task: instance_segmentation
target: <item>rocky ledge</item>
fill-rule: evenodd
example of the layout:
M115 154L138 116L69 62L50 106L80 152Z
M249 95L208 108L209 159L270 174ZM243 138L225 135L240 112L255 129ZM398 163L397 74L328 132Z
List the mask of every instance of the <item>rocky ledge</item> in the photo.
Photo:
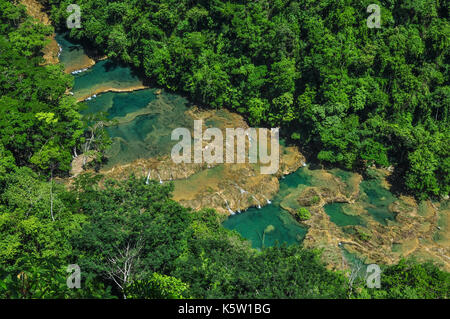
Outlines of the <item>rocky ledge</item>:
M272 175L260 174L260 168L255 164L196 164L174 163L169 155L144 159L139 159L132 162L115 166L107 170L100 170L105 178L123 179L133 174L140 177L156 180L162 183L171 181L175 183L174 199L178 201L183 205L195 209L208 207L216 209L219 213L229 215L253 206L262 206L267 204L279 190L278 178L282 176L293 172L305 163L305 159L296 147L286 147L280 146L280 168L276 174ZM247 125L241 116L224 110L215 111L203 110L193 107L185 114L195 119L211 120L218 128L235 127L247 128ZM79 163L74 161L73 165L78 168L72 172L79 174Z
M285 198L281 205L298 219L296 212L299 207L305 207L311 214L311 219L301 222L309 227L308 232L303 242L305 247L323 249L323 260L333 269L348 269L349 265L343 256L343 248L366 263L391 264L398 263L401 258L414 257L421 261L432 260L448 272L450 269L449 233L447 228L450 211L445 203L433 203L429 201L424 201L418 204L412 197L401 196L389 206L389 211L395 214L395 221L388 220L385 225L377 221L366 211L367 204L362 201L358 184L363 180L360 175L354 174L350 180L352 184L349 192L349 187L339 179L325 171L310 171L316 179L315 184L323 185L316 187L305 187L292 195L296 201ZM332 222L324 209L325 205L332 203L347 203L348 208L347 213L362 219L362 225L354 225L341 227ZM380 182L386 186L386 177ZM383 171L384 177L388 175L389 171Z

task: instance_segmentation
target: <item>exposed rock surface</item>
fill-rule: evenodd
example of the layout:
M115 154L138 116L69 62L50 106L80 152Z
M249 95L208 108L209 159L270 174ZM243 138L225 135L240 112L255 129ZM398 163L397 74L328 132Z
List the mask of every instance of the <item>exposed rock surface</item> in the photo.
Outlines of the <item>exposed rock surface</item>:
M323 249L323 258L330 268L345 269L349 267L342 254L342 247L370 263L390 264L398 262L400 258L414 256L421 260L431 259L439 262L444 269L450 270L449 230L450 216L449 204L444 202L435 204L429 201L419 205L411 197L401 197L388 208L396 214L396 222L388 222L387 226L373 220L358 200L360 192L359 185L362 179L360 175L354 174L346 184L327 171L313 171L316 187L301 187L283 200L281 206L296 216L296 210L300 207L306 207L311 213L311 219L302 222L310 228L303 242L305 247ZM304 164L305 160L295 147L287 147L281 153L280 170L274 175L262 175L255 164L175 164L168 155L156 158L140 159L130 163L115 166L110 169L100 172L107 178L125 178L132 174L163 182L174 181L175 185L174 198L184 206L196 209L207 207L215 208L219 213L228 215L234 212L244 210L252 206L265 205L279 190L279 178L296 170ZM188 115L195 119L212 120L221 129L228 127L248 127L242 117L224 110L201 110L194 107L188 111ZM336 202L351 204L351 210L346 212L360 217L365 221L365 225L339 227L330 220L323 207L327 204ZM46 25L50 24L48 17L43 11L40 3L34 0L20 0L27 8L28 13ZM52 35L50 43L43 51L46 65L58 63L59 46ZM88 96L79 96L78 101L84 100L91 95L110 91L121 92L143 89L144 85L125 89L107 88L98 88ZM82 64L66 69L68 73L93 66L96 61L107 57L94 58L86 57ZM71 173L73 178L83 172L81 155L74 159ZM394 169L388 168L387 175Z
M283 175L291 173L296 170L306 161L295 147L281 147L280 154L280 169L276 174L272 175L261 174L259 166L255 164L216 164L174 163L169 155L146 159L139 159L130 163L115 166L110 169L100 171L105 177L118 179L125 178L131 174L163 182L174 181L175 185L174 198L184 206L199 209L205 207L214 208L220 213L229 215L233 212L244 210L252 206L263 206L276 194L279 188L278 178ZM211 110L202 110L194 107L187 111L187 115L195 119L210 120L220 129L228 127L248 127L242 117L224 110L217 111Z
M444 269L449 270L449 233L447 228L449 212L448 206L426 202L419 205L411 197L401 197L390 205L389 210L396 214L396 222L389 221L384 225L373 219L367 211L361 195L360 186L362 178L359 174L351 174L346 183L327 170L309 170L314 180L312 187L302 185L285 197L281 203L281 207L295 215L299 207L306 207L311 213L311 219L302 222L310 228L303 242L305 247L323 249L323 258L330 268L341 269L348 269L349 265L343 256L342 248L370 263L390 264L398 262L400 258L414 256L421 260L431 259L438 262ZM139 159L131 163L116 166L100 172L107 178L125 178L132 174L162 182L173 181L175 185L174 198L184 206L199 209L207 207L216 209L219 213L227 215L255 206L263 206L276 195L279 189L279 177L296 171L306 161L295 147L281 147L280 170L274 175L261 174L258 166L254 164L175 164L169 155L146 159ZM201 110L194 107L187 111L187 115L194 119L210 120L217 127L223 129L227 127L248 127L242 117L224 110ZM323 207L330 203L347 203L345 213L359 217L364 221L364 225L338 226L330 220ZM389 186L384 178L380 182L385 188ZM384 176L388 175L389 171L383 171Z
M422 202L420 210L414 198L403 196L390 205L389 210L396 214L396 222L388 221L386 226L373 219L359 201L359 187L354 187L352 194L343 194L344 187L343 183L325 172L315 172L323 181L327 181L328 186L314 187L306 187L300 193L296 195L298 207L306 207L311 213L311 219L302 222L310 228L303 242L306 247L323 249L323 258L331 268L344 269L348 267L342 256L342 247L369 263L390 264L396 263L403 257L415 257L421 261L432 260L448 271L450 270L450 253L448 223L448 218L450 211L447 206L439 207L443 204L434 204L430 201ZM340 227L333 223L323 208L326 204L335 202L351 204L351 214L361 217L365 224ZM296 216L296 210L289 203L281 206ZM362 180L361 175L352 181ZM440 239L436 240L437 231L440 235ZM440 218L442 226L438 225Z
M130 87L124 88L101 87L100 87L86 94L81 95L76 97L78 103L84 101L90 97L103 93L112 92L118 93L125 92L130 92L142 90L147 88L149 87L142 84L140 85L135 85Z

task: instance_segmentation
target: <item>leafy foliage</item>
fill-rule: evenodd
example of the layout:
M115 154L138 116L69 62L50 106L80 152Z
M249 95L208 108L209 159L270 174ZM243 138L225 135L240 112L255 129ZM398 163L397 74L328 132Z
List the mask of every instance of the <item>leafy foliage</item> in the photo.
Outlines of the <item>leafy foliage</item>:
M43 172L53 171L62 173L68 171L72 157L72 150L78 146L83 131L77 104L75 100L64 93L72 84L72 77L64 73L61 65L53 65L41 66L43 60L41 52L43 46L47 43L46 36L51 34L52 28L40 24L25 16L23 7L14 5L7 1L0 1L0 6L5 10L0 10L0 18L2 25L0 36L0 89L0 148L14 157L16 166L28 166Z
M173 277L161 275L154 273L150 279L145 281L141 281L139 280L135 281L126 288L126 292L127 298L150 299L178 299L187 298L186 293L188 286L179 280Z
M185 93L197 103L216 108L224 107L243 113L254 125L281 126L283 134L297 143L321 162L362 171L371 165L396 167L396 181L408 191L419 197L446 195L449 191L449 120L450 92L448 67L450 30L448 2L423 0L411 2L399 1L375 1L381 8L381 29L370 29L366 26L368 1L297 0L293 1L212 1L164 0L158 1L128 0L124 1L80 0L84 28L71 30L71 36L100 48L111 57L133 64L159 85ZM64 30L69 0L48 0L54 21Z
M384 269L381 276L381 289L360 288L354 297L359 298L394 299L448 299L450 291L450 277L449 273L444 272L438 269L435 265L428 263L420 264L410 261L401 260L398 265L389 266Z
M298 209L297 214L297 215L300 219L301 220L307 220L311 218L311 214L308 209L302 207Z
M194 99L213 107L229 107L245 114L255 123L263 125L283 125L292 139L312 148L321 161L353 167L375 164L385 166L393 163L404 170L405 185L418 195L448 194L450 165L448 154L448 5L416 0L417 7L393 1L383 9L383 29L370 31L364 27L363 10L348 0L338 4L327 1L260 1L243 4L237 1L106 1L82 0L84 30L72 30L72 36L95 44L113 57L135 65L161 85L186 92ZM109 141L100 127L102 118L83 124L74 100L64 93L72 86L72 78L64 74L61 66L44 65L41 52L51 28L39 24L27 17L23 6L0 0L0 298L346 298L349 292L345 274L327 270L317 250L307 250L298 245L274 247L256 250L238 234L222 227L223 218L212 210L190 211L171 199L172 184L147 183L133 176L121 181L104 181L100 175L80 175L69 188L53 178L53 173L64 174L69 169L73 150L103 150ZM352 291L354 298L448 298L449 275L430 264L402 263L384 269L381 291L361 287ZM68 264L81 265L82 289L68 289L66 282ZM68 1L40 1L52 5L53 19L63 25ZM273 227L267 227L264 233L273 231Z

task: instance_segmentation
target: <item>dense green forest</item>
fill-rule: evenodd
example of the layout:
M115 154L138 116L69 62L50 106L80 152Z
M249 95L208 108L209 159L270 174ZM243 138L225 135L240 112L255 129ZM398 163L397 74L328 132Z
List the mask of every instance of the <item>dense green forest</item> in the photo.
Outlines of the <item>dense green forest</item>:
M148 183L132 176L125 180L100 182L101 176L81 175L68 187L55 177L64 177L69 170L73 149L84 143L86 126L78 112L78 105L73 98L65 93L73 84L72 76L64 74L61 65L42 65L42 49L51 30L26 17L24 7L5 0L0 0L0 298L334 298L448 298L450 275L433 265L402 261L397 265L383 267L382 289L366 289L363 282L355 282L351 289L344 273L327 270L320 258L320 251L308 250L297 245L279 246L257 250L236 233L221 227L222 218L212 210L191 211L171 200L172 184ZM229 2L205 1L202 5L188 6L188 2L176 1L172 3L91 1L92 11L83 18L87 32L77 31L73 36L91 37L110 54L143 68L161 84L176 89L190 91L193 96L214 107L230 107L238 109L255 122L277 124L292 128L294 137L318 142L340 162L353 164L366 147L378 147L377 155L390 154L387 158L413 162L408 176L428 177L434 184L419 184L420 190L438 194L447 186L445 171L445 146L448 94L444 79L448 79L439 45L425 54L420 66L426 69L419 80L427 94L415 88L415 78L402 56L396 63L412 79L411 87L395 77L387 88L379 85L394 71L390 69L378 80L349 74L364 74L371 68L358 64L360 51L351 58L339 51L349 39L361 41L360 37L341 36L335 40L339 31L353 20L354 11L345 13L346 19L337 19L330 7L316 3L294 10L281 1L266 7L263 2L243 6ZM371 105L375 108L364 116L345 107L346 90L372 89L365 81L372 83L380 90L394 90L400 97L384 93L375 104L367 94L362 107ZM315 48L301 42L302 27L317 30L315 44L326 39L322 19L307 19L308 14L324 16L334 22L330 26L329 41L338 41ZM82 289L68 289L66 266L76 263L82 268ZM337 50L346 83L330 81L337 67L329 54L318 50ZM437 19L427 27L436 31L428 40L445 46L441 25L435 29L430 25L441 23L448 28L447 21ZM352 143L353 138L365 140L364 134L374 134L370 145L333 145L337 141ZM423 162L423 154L435 157L435 165L424 173L415 171ZM304 21L300 29L290 30L284 12ZM417 94L414 105L395 100L413 91ZM334 121L332 125L314 119L321 111ZM65 10L53 7L54 19ZM389 135L395 150L384 146ZM298 121L304 121L304 130L295 130ZM338 104L343 114L332 115ZM386 36L366 35L380 41ZM397 45L402 46L413 37L409 36ZM300 47L310 54L298 56ZM400 109L411 116L399 116ZM348 60L356 59L351 66L346 65ZM348 129L360 120L362 125ZM141 14L144 5L148 16ZM103 27L106 20L111 30ZM342 132L350 138L338 137ZM377 123L376 130L368 123ZM423 110L425 100L430 102ZM435 8L427 5L423 10Z
M80 0L82 29L71 29L71 37L90 44L110 56L135 66L161 86L187 94L192 100L207 107L232 109L245 115L252 125L280 126L282 134L302 147L312 160L360 171L371 165L396 167L394 180L402 191L411 193L420 198L449 194L450 185L449 119L450 97L449 74L450 45L449 1L437 0L381 1L287 0L235 1L206 0L202 1L176 0L149 1L145 0L108 1L104 0ZM46 3L56 26L66 30L67 7L72 1L49 0L40 2ZM373 2L381 6L381 28L368 29L366 22L369 15L365 10Z

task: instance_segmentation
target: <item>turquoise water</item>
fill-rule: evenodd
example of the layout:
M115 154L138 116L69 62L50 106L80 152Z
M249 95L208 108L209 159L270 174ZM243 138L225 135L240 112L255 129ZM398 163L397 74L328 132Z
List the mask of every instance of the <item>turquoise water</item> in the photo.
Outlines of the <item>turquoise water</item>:
M237 214L228 218L223 224L226 228L237 231L245 238L249 240L254 248L258 248L272 246L278 242L280 244L285 243L290 244L301 243L307 232L307 227L302 225L295 220L290 213L280 207L281 200L292 191L296 190L298 186L304 185L306 186L310 185L311 177L306 173L306 169L302 168L280 180L280 191L273 200L272 204L267 205L259 209L255 208L251 208L241 214ZM270 224L275 228L264 235L264 231Z
M156 99L155 93L151 90L143 90L130 93L126 93L120 94L108 93L113 96L113 100L112 107L108 111L110 118L123 117L130 113L136 112L140 109L144 108L152 101Z
M287 191L291 188L296 188L300 185L312 186L312 177L308 174L306 174L306 169L304 168L300 168L300 169L293 173L288 175L281 179L280 184L280 192Z
M174 94L163 93L159 96L154 95L155 89L147 89L126 93L115 93L111 92L100 94L96 97L84 102L86 106L82 113L106 112L109 119L115 120L120 124L107 127L107 131L114 141L107 155L109 159L106 169L116 164L130 162L138 158L147 158L169 153L174 143L170 139L171 131L177 127L183 127L192 128L193 122L185 113L189 106L188 101ZM261 209L251 208L243 214L236 215L225 221L224 226L230 229L235 229L252 242L253 247L272 246L277 242L291 244L301 242L307 232L307 228L301 225L286 211L280 208L279 204L285 195L300 185L310 185L310 177L300 170L281 180L279 193L272 204L266 206ZM91 96L97 89L105 87L124 88L140 84L139 79L129 68L116 65L107 59L99 62L89 70L76 75L73 91L76 97L83 96ZM83 60L85 53L81 46L76 45L59 35L57 39L63 49L60 62L68 64L74 60ZM268 229L269 225L273 226L272 230ZM215 125L211 121L206 124Z
M186 99L174 94L163 93L159 95L155 94L156 89L145 89L129 92L112 92L100 93L94 96L96 92L109 89L124 90L136 87L142 87L142 82L137 75L128 67L119 65L108 59L98 62L92 67L80 73L75 74L73 93L76 98L90 98L85 101L81 113L85 114L103 112L107 113L107 118L114 121L115 125L109 125L106 129L112 140L111 148L106 153L108 160L104 168L107 169L117 164L128 163L138 159L170 154L170 150L177 141L171 142L171 131L178 127L192 128L193 120L184 114L190 105ZM66 68L73 68L78 64L85 63L88 58L82 46L76 44L70 41L62 34L57 34L56 39L62 48L60 60Z
M91 113L106 112L108 119L113 119L117 117L123 117L130 113L132 113L144 108L152 101L156 99L156 96L153 90L147 89L149 90L141 90L132 92L116 93L109 92L100 94L95 98L89 101L85 101L88 107L81 112L84 114Z
M380 176L372 179L364 180L360 183L360 196L358 201L371 216L375 220L384 225L387 225L388 221L395 221L395 214L389 211L389 205L398 199L390 192L390 191L382 186ZM346 214L343 209L344 205L349 205L342 203L332 203L324 206L325 212L330 216L330 220L339 226L360 225L364 225L364 222L361 217ZM347 184L347 190L349 187L348 182L352 174L353 173L337 169L330 171L336 176L340 178L343 182Z
M106 60L100 61L86 71L75 75L75 82L73 90L76 96L88 97L93 95L97 90L105 88L112 88L120 90L125 90L132 87L141 86L142 82L136 73L135 73L128 67L120 66L108 59Z
M361 195L360 201L363 201L364 207L369 213L373 218L384 225L387 225L388 220L395 221L395 214L389 211L388 207L397 199L390 191L383 187L378 179L372 179L368 180L362 181L360 185L362 194Z
M360 198L357 200L370 215L374 219L383 225L387 225L388 221L395 221L395 214L389 211L389 205L398 199L390 192L390 191L382 186L380 177L362 181L360 185ZM324 206L325 212L329 215L332 222L339 226L360 225L364 225L364 222L361 217L357 216L349 215L344 212L344 205L349 205L342 203L333 203ZM348 183L348 182L352 173L340 170L332 170L333 174L341 179L344 183Z
M264 230L270 225L274 226L274 230L268 233L264 237L264 246L269 246L273 245L277 242L281 244L284 242L288 244L301 243L307 232L307 228L299 223L292 217L290 213L280 207L280 203L290 195L299 193L299 189L308 186L316 186L314 180L307 168L300 168L300 169L280 180L280 190L273 200L272 204L263 207L262 209L252 208L242 213L231 216L223 223L226 228L238 231L241 235L251 241L253 247L260 248L263 246L263 238ZM397 199L390 192L382 187L379 180L375 179L361 182L361 194L363 206L373 218L381 223L386 224L388 220L395 220L395 215L388 211L388 206ZM332 222L341 227L356 225L365 225L363 218L359 216L350 215L345 213L343 207L349 204L337 203L332 203L324 206L325 212L329 215ZM348 183L352 173L340 170L333 170L332 173L341 179L344 183Z
M92 96L99 90L106 88L120 90L126 90L138 86L142 86L142 82L138 75L129 67L120 65L108 59L102 61L98 61L94 66L86 69L86 65L91 61L82 45L75 43L67 38L67 34L58 34L54 37L62 49L59 60L69 72L83 70L83 72L74 74L75 80L73 91L76 98L86 98Z
M356 216L349 215L344 213L342 203L332 203L324 206L324 209L326 213L330 216L330 220L337 225L343 227L343 226L356 225L364 225L363 221L360 217Z
M179 127L193 128L193 119L184 113L191 106L187 100L175 94L163 93L157 96L153 88L125 93L103 93L85 102L86 109L82 113L106 112L109 119L118 123L107 127L107 131L113 140L113 144L107 153L108 161L106 168L121 163L129 163L136 159L168 154L175 143L170 140L172 129ZM280 180L280 190L271 203L261 209L250 208L246 212L229 217L223 224L226 228L238 231L241 235L251 241L253 247L258 248L272 246L277 243L300 244L307 232L307 227L297 222L290 213L280 207L281 202L288 196L295 201L295 197L305 186L312 186L313 180L307 168L300 169ZM77 98L91 96L96 90L108 88L125 89L143 84L130 68L118 65L107 59L98 63L86 72L75 75L74 93ZM369 180L361 183L364 206L375 219L384 224L396 217L386 209L396 199L389 191L383 188L377 180ZM63 49L59 59L66 67L84 63L87 57L83 48L70 42L62 35L57 35L56 39ZM339 204L331 204L324 207L332 221L341 226L363 224L359 217L345 214ZM346 182L352 174L338 170L331 172ZM210 121L205 124L214 126L214 121Z
M106 154L108 161L105 167L106 169L117 164L128 163L137 159L168 155L177 141L171 141L171 132L176 128L181 127L192 128L193 120L184 114L190 105L187 100L173 94L164 93L157 96L154 89L143 90L125 93L108 93L100 94L97 98L84 102L87 106L85 113L102 111L107 113L109 119L117 121L118 125L110 125L106 129L113 141L111 147Z
M55 39L61 47L62 51L59 57L60 62L66 69L70 69L84 63L87 58L86 52L82 46L71 41L67 38L66 34L56 34Z

